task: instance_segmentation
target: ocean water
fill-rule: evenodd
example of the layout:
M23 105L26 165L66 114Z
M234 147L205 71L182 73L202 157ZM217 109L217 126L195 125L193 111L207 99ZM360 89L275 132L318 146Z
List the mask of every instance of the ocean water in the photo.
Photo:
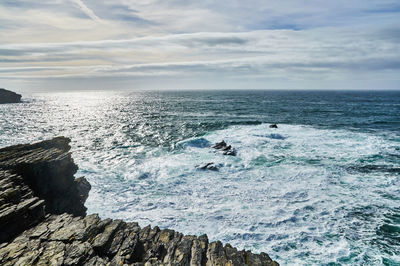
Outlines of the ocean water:
M93 186L86 204L89 213L97 212L102 217L118 218L177 230L187 234L207 234L211 240L217 240L257 252L264 251L283 265L400 265L400 92L244 91L190 92L91 92L25 94L24 103L0 105L0 147L41 140L61 135L71 137L73 157L80 168L76 176L85 176ZM225 156L208 147L223 139L237 150L237 156ZM200 171L195 166L210 162L217 164L219 171ZM269 123L278 123L278 129L269 129Z

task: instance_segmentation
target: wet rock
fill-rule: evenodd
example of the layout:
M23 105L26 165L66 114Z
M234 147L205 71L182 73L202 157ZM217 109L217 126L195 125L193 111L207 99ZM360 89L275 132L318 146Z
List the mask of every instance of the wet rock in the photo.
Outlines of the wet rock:
M21 95L11 91L1 88L0 89L0 104L9 103L19 103L21 100Z
M222 148L223 151L227 151L232 149L232 146L231 145L227 145L229 146L224 146L226 147Z
M207 163L203 165L197 166L196 167L201 170L207 170L218 171L218 166L211 162L212 163Z
M221 142L217 143L211 147L217 150L223 151L222 152L222 154L225 155L236 156L236 151L231 145L227 145L227 144L223 139Z
M209 243L207 236L187 236L169 229L160 230L157 226L140 228L137 223L127 223L121 220L101 219L95 214L86 216L81 212L82 206L77 208L62 205L72 201L76 205L83 205L91 185L84 179L73 179L76 168L68 152L69 148L68 139L58 138L53 141L29 145L19 145L0 150L0 229L0 265L7 265L278 265L264 253L254 254L249 251L239 251L228 244L224 247L220 241ZM52 187L67 200L60 200L60 195L52 197L50 191L41 191L45 188L50 190ZM39 186L40 178L50 183ZM215 164L211 163L205 167L210 168ZM51 199L58 203L57 209ZM60 191L63 183L65 191ZM64 213L58 214L62 209Z
M223 139L221 142L217 143L212 146L211 147L215 149L222 149L226 147L227 145L225 141Z
M236 150L234 149L229 149L231 150L224 151L223 154L224 155L236 156Z
M270 127L268 128L278 128L277 124L272 124L268 126Z

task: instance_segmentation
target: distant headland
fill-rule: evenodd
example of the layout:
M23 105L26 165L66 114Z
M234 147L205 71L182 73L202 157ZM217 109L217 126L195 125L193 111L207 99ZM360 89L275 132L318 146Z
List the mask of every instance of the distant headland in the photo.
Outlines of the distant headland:
M11 103L17 103L21 102L21 99L22 95L16 93L5 89L4 88L0 88L0 104Z

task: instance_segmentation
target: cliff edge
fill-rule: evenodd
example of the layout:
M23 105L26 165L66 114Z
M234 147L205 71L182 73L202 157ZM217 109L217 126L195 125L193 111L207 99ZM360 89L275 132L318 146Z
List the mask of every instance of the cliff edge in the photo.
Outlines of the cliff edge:
M220 241L210 243L206 235L198 236L187 236L169 229L160 230L157 226L153 228L149 226L142 228L136 223L128 223L121 220L101 219L95 214L86 216L86 210L84 203L88 196L90 185L83 177L75 179L74 175L78 169L71 156L68 138L60 137L30 145L18 145L0 149L0 265L173 265L277 265L266 253L256 254L244 250L240 251L227 244L224 247Z
M21 100L21 95L11 91L1 88L0 89L0 104L9 103L19 103Z

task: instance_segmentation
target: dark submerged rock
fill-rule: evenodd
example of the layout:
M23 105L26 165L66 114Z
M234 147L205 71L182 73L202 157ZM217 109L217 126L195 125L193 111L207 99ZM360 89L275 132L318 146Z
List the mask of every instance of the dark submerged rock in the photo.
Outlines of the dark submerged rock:
M96 213L86 216L83 204L87 197L91 186L83 177L74 180L73 176L77 168L73 161L69 152L69 139L61 137L31 145L19 145L0 149L0 229L0 265L172 265L279 265L263 253L257 255L245 250L239 251L228 244L224 247L221 242L209 242L207 236L186 236L169 229L160 230L157 226L153 228L149 226L142 228L136 223L127 223L121 220L100 219Z
M0 89L0 104L9 103L19 103L21 100L21 95L11 91L1 88Z
M207 163L203 165L197 166L196 167L201 170L207 170L218 171L218 166L216 165L212 162L211 163Z
M278 128L277 124L272 124L268 126L270 127L268 128Z
M283 140L287 138L279 134L270 134L266 136L269 137L267 138L274 139Z
M223 155L224 155L236 156L236 150L234 149L230 149L226 151L224 151Z

